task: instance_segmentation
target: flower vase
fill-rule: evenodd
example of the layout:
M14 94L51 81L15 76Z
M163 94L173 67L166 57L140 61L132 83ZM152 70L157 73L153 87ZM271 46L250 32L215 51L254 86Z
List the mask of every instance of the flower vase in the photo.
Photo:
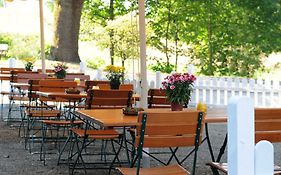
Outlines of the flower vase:
M180 103L175 102L171 102L171 110L174 111L182 111L183 109L183 105Z
M62 70L60 71L55 73L56 78L59 79L64 79L66 75L66 71Z
M111 79L110 84L111 89L119 89L119 87L121 83L119 80L112 80Z

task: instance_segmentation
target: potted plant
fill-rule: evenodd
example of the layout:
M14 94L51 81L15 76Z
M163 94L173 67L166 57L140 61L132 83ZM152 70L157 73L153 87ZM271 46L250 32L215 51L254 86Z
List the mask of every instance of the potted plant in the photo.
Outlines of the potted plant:
M33 67L34 67L35 59L31 57L27 58L24 58L22 59L24 63L25 69L27 71L32 71Z
M109 65L103 70L108 71L108 74L106 76L110 82L111 89L119 89L120 83L121 85L121 81L124 76L123 76L124 74L123 73L125 69L124 67L120 67L111 65Z
M54 70L56 78L60 79L64 79L66 75L66 70L69 68L63 63L57 63L54 67L55 69Z
M193 75L188 73L182 73L184 74L178 73L173 73L173 74L166 77L162 83L162 88L165 92L166 95L168 99L171 103L171 107L173 111L180 110L182 110L184 102L185 103L189 104L187 103L189 102L191 97L191 93L193 90L193 84L196 79L197 78Z

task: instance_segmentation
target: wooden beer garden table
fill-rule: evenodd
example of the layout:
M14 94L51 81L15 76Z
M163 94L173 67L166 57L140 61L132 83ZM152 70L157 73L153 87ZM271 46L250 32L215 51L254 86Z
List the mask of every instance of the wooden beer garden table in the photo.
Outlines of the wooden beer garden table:
M137 116L134 116L124 115L121 109L93 109L91 110L80 110L76 111L76 115L77 114L83 119L87 121L92 122L104 127L133 127L137 125ZM226 108L219 108L215 107L213 108L209 108L207 111L206 116L204 121L205 123L205 130L206 136L202 141L203 143L206 139L208 145L212 160L213 161L215 161L210 139L209 134L208 124L215 123L227 123ZM221 147L220 152L216 160L217 160L218 163L224 153L225 148L227 143L227 134ZM148 111L151 110L170 110L169 108L165 109L161 108L163 109L147 109ZM185 109L188 110L195 110L193 109Z
M76 111L81 117L85 119L100 125L102 126L109 127L136 126L137 122L137 116L125 115L123 113L121 109L94 109L90 110L80 110ZM205 119L206 124L207 123L223 123L227 122L226 111L227 110L223 109L211 108L212 109L208 109ZM160 111L167 110L171 110L169 109L147 109L148 111L151 110L162 110ZM189 110L193 110L191 109L186 109Z

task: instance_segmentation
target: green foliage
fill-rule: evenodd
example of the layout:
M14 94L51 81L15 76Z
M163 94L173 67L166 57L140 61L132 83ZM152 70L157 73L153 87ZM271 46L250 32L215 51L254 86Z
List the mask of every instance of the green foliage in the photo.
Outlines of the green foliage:
M3 33L5 34L0 34L0 44L7 44L8 46L8 50L9 50L12 43L12 39L11 35L7 34ZM1 54L1 59L7 59L8 58L8 54L6 54L7 52L6 50L5 52L2 56Z
M115 58L117 58L123 61L127 60L128 59L134 59L139 58L138 46L139 40L139 35L137 29L136 23L132 22L130 19L130 15L126 15L124 16L116 19L116 20L109 22L108 23L107 27L105 27L105 30L99 32L99 39L97 43L100 46L104 48L109 48L111 43L111 41L114 45ZM111 38L108 34L108 31L113 31L114 34ZM132 18L136 18L135 16Z
M90 59L86 60L87 66L88 67L92 69L97 69L104 65L105 65L105 61L103 59L99 58L94 58L96 59Z
M148 39L148 43L153 47L157 49L166 55L166 64L169 65L172 58L176 58L175 66L177 66L177 60L179 56L186 56L184 49L185 44L180 40L180 36L183 32L182 27L186 24L185 20L186 14L180 14L179 11L184 10L186 2L175 0L169 0L165 1L148 1L148 4L151 5L150 11L148 14L149 19L149 23L153 31L152 36Z
M28 71L32 71L33 67L34 66L32 62L27 62L25 65L25 70Z
M281 0L209 0L203 1L167 0L163 1L153 0L146 0L147 33L147 37L149 46L160 51L165 54L164 60L153 65L151 69L167 72L178 68L171 67L171 60L175 59L175 66L179 57L188 55L191 59L185 61L196 65L200 73L206 75L238 76L253 77L258 73L265 70L262 62L264 57L273 52L281 52L281 27L280 23L281 15ZM114 44L115 57L124 60L130 58L138 57L138 53L131 52L136 45L128 43L138 43L138 39L133 38L130 32L130 26L131 19L123 20L119 20L119 16L128 15L136 10L136 0L112 0L108 1L100 0L85 0L82 22L82 36L85 40L90 39L99 40L99 45L105 48L111 48ZM109 2L113 2L113 7L112 9Z
M4 0L0 0L0 8L3 7L4 7Z
M9 44L7 45L11 46L13 38L13 36L9 34L3 33L1 33L0 36L0 44Z
M29 35L11 34L0 34L0 43L4 43L9 45L8 54L7 52L7 57L14 57L20 59L28 57L32 57L36 58L38 57L39 49L39 41L38 36L33 35Z
M45 1L46 6L50 9L51 12L55 11L54 10L54 0L49 0Z
M97 39L98 35L95 33L99 31L97 30L102 30L101 27L105 27L107 26L109 21L113 20L128 13L128 12L124 4L125 0L114 0L113 3L113 9L112 7L113 13L113 19L111 19L110 4L108 1L100 0L85 0L82 13L81 24L81 32L82 40L93 40ZM107 30L107 34L109 35L109 33Z
M281 39L280 35L281 31L280 21L281 17L281 11L280 0L264 0L260 1L248 0L239 0L235 1L223 0L192 1L180 0L157 1L153 0L149 0L148 3L151 7L149 9L148 16L153 29L155 33L153 40L153 44L157 48L170 50L167 46L163 45L163 38L168 38L168 41L174 40L172 36L177 36L180 41L189 45L189 54L192 59L192 63L196 65L199 69L200 73L207 75L226 75L245 76L250 77L254 76L256 71L261 71L264 69L262 63L262 57L270 53L281 51Z
M46 43L44 52L46 57L46 58L51 59L51 47L53 47L49 44L47 44ZM39 51L39 56L41 53L41 51Z
M171 64L169 64L166 62L161 62L161 58L160 60L155 58L154 60L156 61L156 64L153 64L149 65L149 69L150 69L156 72L157 71L159 71L163 73L170 73L175 69L175 65Z

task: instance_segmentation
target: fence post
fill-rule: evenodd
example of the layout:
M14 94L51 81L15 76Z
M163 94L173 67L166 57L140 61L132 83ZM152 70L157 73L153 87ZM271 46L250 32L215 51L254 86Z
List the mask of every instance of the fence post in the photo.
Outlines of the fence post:
M228 105L228 110L227 114L228 118L228 165L229 169L228 174L231 175L254 175L254 106L252 100L248 97L232 97Z
M96 79L99 80L103 79L102 78L102 70L101 69L97 69L96 75Z
M194 65L192 64L188 64L187 67L187 71L189 74L193 74L194 72Z
M258 142L255 147L255 175L273 175L274 171L274 157L273 146L270 142L263 140L259 142Z
M87 66L86 66L85 62L81 61L80 64L80 71L81 73L85 73L86 69Z
M156 87L158 90L161 86L161 81L162 77L161 79L162 76L160 71L157 71L156 74Z
M9 58L8 60L9 64L9 68L14 68L16 65L16 59L14 58Z

